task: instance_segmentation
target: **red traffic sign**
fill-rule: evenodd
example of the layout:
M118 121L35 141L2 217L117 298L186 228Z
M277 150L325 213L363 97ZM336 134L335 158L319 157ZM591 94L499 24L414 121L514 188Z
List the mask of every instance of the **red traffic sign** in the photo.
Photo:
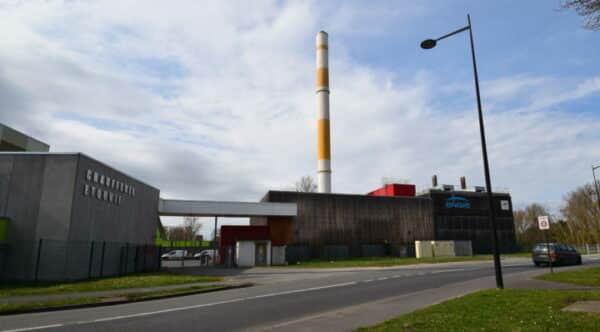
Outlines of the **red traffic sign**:
M540 230L549 230L550 228L550 224L548 216L538 216L538 226Z

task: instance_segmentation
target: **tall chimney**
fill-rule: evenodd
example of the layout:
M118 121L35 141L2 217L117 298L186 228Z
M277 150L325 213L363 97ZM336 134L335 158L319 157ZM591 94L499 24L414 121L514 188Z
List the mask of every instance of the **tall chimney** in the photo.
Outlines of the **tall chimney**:
M432 187L436 188L438 186L438 182L437 175L433 175L432 178Z
M467 189L466 181L466 177L465 176L461 176L463 177L460 177L460 181L461 189L465 190L466 189Z
M316 37L316 97L318 113L317 134L318 180L318 192L323 193L331 193L331 160L330 137L329 102L329 96L330 92L329 87L328 49L328 34L321 30Z

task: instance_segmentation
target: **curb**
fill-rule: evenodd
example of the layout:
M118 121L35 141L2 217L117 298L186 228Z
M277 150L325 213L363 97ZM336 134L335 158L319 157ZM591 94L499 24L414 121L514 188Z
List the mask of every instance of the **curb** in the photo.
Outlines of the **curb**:
M5 316L22 314L48 312L66 310L89 308L125 304L139 302L143 302L177 297L222 291L243 288L254 286L254 283L243 283L241 284L225 286L203 290L198 290L174 294L152 296L145 298L127 300L129 299L122 299L108 300L103 302L55 306L41 308L23 309L18 309L0 312L0 317ZM115 295L115 298L129 294L124 292L123 294Z

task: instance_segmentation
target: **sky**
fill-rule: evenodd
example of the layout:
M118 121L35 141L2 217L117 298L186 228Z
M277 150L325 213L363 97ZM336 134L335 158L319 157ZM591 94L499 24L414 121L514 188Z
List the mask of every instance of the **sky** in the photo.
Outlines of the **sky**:
M291 189L302 175L316 176L315 34L322 29L329 33L331 105L332 183L334 193L366 193L382 185L382 177L407 180L423 190L435 173L443 184L459 184L459 176L466 176L468 186L484 184L468 33L462 33L441 41L432 51L419 48L422 39L438 37L466 25L468 12L471 16L478 64L493 189L509 190L516 208L538 201L558 214L565 194L592 179L591 164L600 164L600 68L596 65L600 52L600 32L583 29L583 20L573 10L561 10L559 0L515 1L176 1L0 1L0 122L49 143L53 152L83 152L160 189L162 198L257 201L270 189ZM167 219L164 223L175 224L180 219Z

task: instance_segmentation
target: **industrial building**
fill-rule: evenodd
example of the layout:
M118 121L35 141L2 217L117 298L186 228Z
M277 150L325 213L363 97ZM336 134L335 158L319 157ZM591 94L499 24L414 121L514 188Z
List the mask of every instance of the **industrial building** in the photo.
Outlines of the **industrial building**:
M0 241L0 277L7 279L19 279L60 280L112 275L123 273L158 268L151 265L152 259L143 260L143 255L158 255L142 250L144 245L151 244L158 224L157 204L159 197L159 190L83 154L21 153L2 152L0 156L0 215L7 231Z
M160 190L82 153L48 153L50 146L0 124L0 152L0 168L0 279L37 280L73 280L160 269L160 253L152 243L161 216L202 216L250 218L250 226L222 226L218 251L222 263L231 266L279 265L315 258L334 259L361 256L415 256L415 241L467 241L475 253L491 253L492 237L487 196L482 187L467 189L464 177L459 190L447 185L438 186L436 176L429 190L418 192L413 184L390 184L365 194L332 193L332 156L330 132L329 36L321 30L316 36L317 172L317 193L270 191L258 202L226 202L160 199ZM493 193L493 204L501 250L507 252L516 249L511 197L508 193Z
M474 253L491 253L491 228L489 218L486 193L466 189L456 190L452 187L442 188L432 188L416 196L414 185L391 184L365 195L331 194L271 191L266 194L262 201L267 202L293 202L297 204L298 216L287 217L251 218L251 224L269 226L272 242L286 246L286 260L290 262L315 258L343 258L361 256L414 256L414 242L426 240L436 241L449 240L471 241ZM497 192L494 196L495 215L497 221L501 250L508 252L515 250L515 241L511 199L509 194Z

